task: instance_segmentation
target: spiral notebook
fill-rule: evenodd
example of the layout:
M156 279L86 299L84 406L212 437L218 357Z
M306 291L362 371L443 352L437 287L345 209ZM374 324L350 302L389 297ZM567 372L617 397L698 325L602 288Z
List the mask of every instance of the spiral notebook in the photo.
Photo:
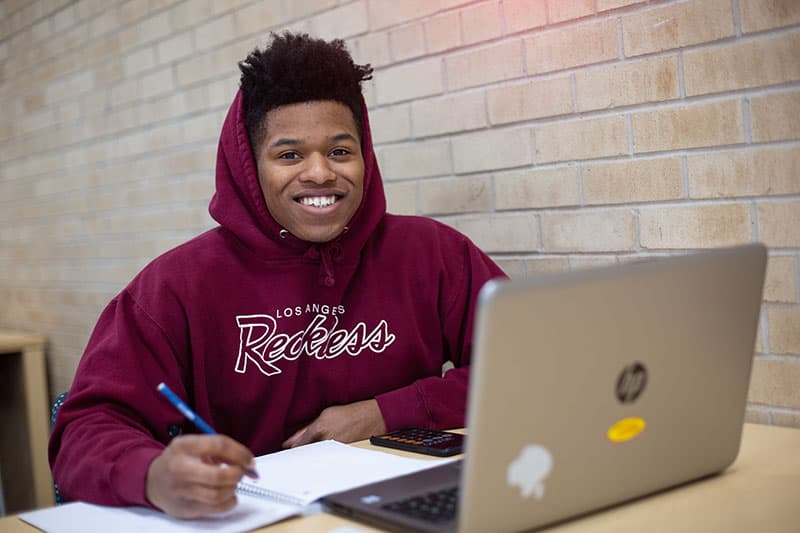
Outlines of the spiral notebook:
M110 530L120 533L162 532L167 533L210 531L217 533L240 533L285 519L291 516L319 512L319 506L310 505L322 496L356 487L360 485L426 469L441 464L443 460L429 459L411 459L384 452L359 448L334 441L323 441L258 457L255 463L261 479L241 482L237 488L240 495L238 505L227 512L193 520L176 519L153 509L141 507L109 507L77 502L20 514L19 519L50 533L105 533Z
M406 458L381 451L359 448L331 440L327 440L262 456L256 457L256 468L260 477L256 480L244 477L237 487L238 492L298 506L308 505L324 496L370 483L387 479L437 466L448 460Z

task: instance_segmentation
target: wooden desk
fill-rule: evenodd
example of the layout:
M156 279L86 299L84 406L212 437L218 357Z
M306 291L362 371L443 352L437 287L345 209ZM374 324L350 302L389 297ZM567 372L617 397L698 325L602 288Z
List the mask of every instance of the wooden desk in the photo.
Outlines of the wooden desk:
M540 530L555 533L595 533L646 532L650 533L701 532L750 533L754 532L785 533L800 533L800 430L761 425L745 424L740 452L734 464L722 474L686 485L556 526ZM328 514L320 514L292 520L257 530L264 533L280 533L327 532L346 525L370 532L378 530Z
M6 512L13 512L54 505L53 484L47 457L47 447L49 435L49 399L45 361L45 337L34 334L0 330L0 428L0 457Z
M795 533L800 531L800 515L797 511L800 498L800 430L766 426L745 424L742 447L736 462L723 474L689 484L554 527L542 531L561 533L648 532L714 532L749 533L756 531L775 533ZM359 532L376 532L373 528L328 514L316 515L291 519L256 531L264 533L290 533L329 532L339 527L348 526ZM13 516L0 519L0 531L7 533L30 533L38 531Z

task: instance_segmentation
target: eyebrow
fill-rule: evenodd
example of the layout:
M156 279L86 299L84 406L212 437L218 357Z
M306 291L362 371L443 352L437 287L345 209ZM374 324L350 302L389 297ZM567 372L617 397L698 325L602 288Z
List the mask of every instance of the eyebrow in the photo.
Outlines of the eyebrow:
M270 144L270 148L273 148L281 146L296 146L302 144L302 141L292 138L280 138ZM348 133L340 133L333 136L329 137L329 140L334 142L347 141L351 141L358 144L358 140L352 135Z

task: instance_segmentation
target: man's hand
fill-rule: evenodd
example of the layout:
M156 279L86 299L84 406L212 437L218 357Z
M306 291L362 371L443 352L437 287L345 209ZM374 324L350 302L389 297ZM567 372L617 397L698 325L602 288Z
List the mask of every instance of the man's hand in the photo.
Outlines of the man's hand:
M379 435L386 432L386 427L376 400L372 399L345 405L328 407L310 424L298 431L283 443L283 448L291 448L317 441L329 439L334 439L341 442L351 442L368 438L373 435Z
M224 435L188 435L174 438L169 445L149 466L146 479L146 498L154 505L166 513L179 518L194 518L231 509L236 503L235 488L244 473L245 466L254 468L253 456L245 446Z

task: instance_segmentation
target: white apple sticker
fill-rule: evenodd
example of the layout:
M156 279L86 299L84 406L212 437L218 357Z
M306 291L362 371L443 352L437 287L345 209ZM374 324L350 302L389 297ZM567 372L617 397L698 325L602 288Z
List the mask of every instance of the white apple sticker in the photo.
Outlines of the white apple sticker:
M507 470L507 481L509 485L519 487L521 496L527 498L534 496L540 500L544 495L544 480L552 470L553 462L551 453L541 445L527 445L522 450L519 455L509 466Z

